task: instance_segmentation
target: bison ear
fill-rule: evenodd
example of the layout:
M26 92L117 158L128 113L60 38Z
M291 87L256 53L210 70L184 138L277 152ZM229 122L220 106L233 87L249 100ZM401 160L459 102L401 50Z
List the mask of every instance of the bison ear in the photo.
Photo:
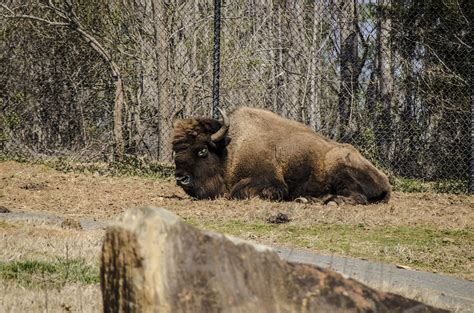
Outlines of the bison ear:
M199 120L200 125L204 131L204 132L212 134L219 130L220 129L222 125L218 120L208 118L204 118Z
M223 151L226 147L231 142L231 138L227 136L225 138L216 143L213 143L213 142L209 140L210 143L214 148L215 149L219 151Z
M224 146L225 146L229 145L232 139L230 137L226 136L223 141L224 141Z

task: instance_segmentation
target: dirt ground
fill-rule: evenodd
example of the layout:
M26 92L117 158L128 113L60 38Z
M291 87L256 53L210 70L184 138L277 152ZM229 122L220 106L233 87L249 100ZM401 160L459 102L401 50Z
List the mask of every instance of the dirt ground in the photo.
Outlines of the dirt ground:
M64 173L56 171L43 165L31 165L9 161L0 163L0 204L12 211L39 211L70 218L91 218L99 220L108 220L131 208L149 205L165 207L183 218L208 219L220 221L238 219L243 221L256 220L265 221L270 215L280 211L290 214L293 223L302 226L318 223L361 224L368 226L400 225L415 226L425 225L436 228L449 229L468 229L474 227L474 197L467 195L410 193L394 193L389 203L363 206L326 206L314 203L306 204L290 202L277 203L256 199L241 201L218 200L210 201L196 201L189 198L171 179L163 180L139 177L109 177L96 174Z
M363 206L325 206L317 203L273 202L258 200L233 201L222 199L211 201L195 201L190 198L170 179L159 179L147 177L127 176L116 177L100 175L96 173L63 173L42 165L34 165L9 161L0 162L0 207L15 212L43 212L77 221L83 219L102 221L112 220L126 210L147 205L163 207L196 225L232 234L266 244L291 245L297 242L300 248L316 249L312 242L326 240L328 245L337 245L339 236L343 235L350 244L358 240L355 236L362 236L358 245L354 243L352 249L333 250L329 247L324 252L367 258L381 259L387 262L401 262L406 258L407 248L402 243L407 241L405 230L415 237L432 233L437 236L433 242L443 241L439 246L429 247L431 241L424 241L422 254L429 258L429 270L443 272L462 278L474 279L472 264L474 260L474 196L461 195L411 193L395 193L389 203ZM25 222L4 222L0 221L0 263L31 259L53 261L59 258L82 258L87 265L97 266L103 230L89 231L31 221ZM48 305L67 311L95 311L100 308L99 285L74 282L48 293L26 289L12 282L0 279L0 284L4 284L4 291L0 301L0 311L17 311L21 309L43 310ZM281 226L268 225L267 219L280 211L290 216L291 222ZM390 241L392 252L385 250L379 234L385 229L390 230L384 238ZM52 302L55 295L67 294L73 300ZM336 230L333 236L324 234ZM352 234L351 230L357 230L358 235ZM355 253L367 249L364 254ZM383 259L384 253L390 257ZM320 233L311 233L315 229Z

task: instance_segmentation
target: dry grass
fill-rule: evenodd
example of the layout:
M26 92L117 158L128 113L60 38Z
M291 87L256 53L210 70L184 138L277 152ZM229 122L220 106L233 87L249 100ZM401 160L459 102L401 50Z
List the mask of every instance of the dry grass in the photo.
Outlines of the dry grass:
M65 229L53 224L53 225L42 222L0 222L0 238L2 238L0 245L0 261L6 262L10 261L21 260L55 261L58 259L83 259L87 265L93 266L97 266L102 237L104 232L99 230L91 231L85 231Z
M264 201L257 199L242 201L194 201L188 198L180 188L176 187L173 180L123 176L119 177L101 176L97 174L64 173L53 170L43 165L29 165L10 161L0 163L0 204L14 211L42 211L65 217L80 218L111 219L129 208L147 205L163 206L186 218L208 219L221 221L238 219L245 222L254 220L263 221L270 215L280 211L288 213L296 225L307 226L314 224L328 223L375 226L427 226L443 229L464 229L474 227L474 196L414 193L395 193L390 203L364 206L347 206L335 207L316 204L303 204L288 202L279 203Z
M96 285L69 284L59 289L30 289L21 287L9 281L4 281L0 280L0 312L93 312L102 312L102 301L100 291L100 287Z
M85 231L65 229L58 225L42 222L20 222L0 221L0 312L97 312L101 310L101 302L98 271L98 258L104 231Z
M474 196L414 193L395 193L389 204L336 207L288 202L278 203L259 200L231 201L221 199L213 201L194 201L185 195L170 179L130 176L105 176L98 173L63 173L42 165L34 165L7 161L0 163L0 205L14 212L45 212L75 221L85 218L101 221L111 220L129 208L150 205L165 207L194 224L267 244L290 245L322 252L406 264L411 267L446 273L459 277L474 279L472 264L474 260ZM83 260L85 265L97 268L103 230L85 231L78 228L63 228L59 222L0 221L0 262L7 264L24 261L56 262L60 260ZM97 284L85 284L78 281L66 281L58 287L44 288L23 285L16 279L1 279L1 284L6 288L0 303L0 311L43 311L47 302L51 311L66 310L79 311L80 307L86 311L100 311L100 297ZM271 225L266 222L268 217L284 211L291 219L291 223L280 225Z

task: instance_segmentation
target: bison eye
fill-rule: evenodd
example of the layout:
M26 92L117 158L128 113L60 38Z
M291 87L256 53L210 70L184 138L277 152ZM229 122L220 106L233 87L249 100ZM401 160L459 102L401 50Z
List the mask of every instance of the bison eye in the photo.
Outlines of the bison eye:
M201 158L203 158L207 157L208 153L208 150L205 148L203 149L198 152L198 156Z

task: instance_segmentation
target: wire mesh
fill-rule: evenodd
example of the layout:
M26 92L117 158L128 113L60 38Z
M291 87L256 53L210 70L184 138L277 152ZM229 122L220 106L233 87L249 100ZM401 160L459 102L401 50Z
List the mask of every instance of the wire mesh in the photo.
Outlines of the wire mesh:
M472 47L469 17L469 1L434 1L252 0L236 0L222 2L220 95L222 108L228 109L244 105L269 109L286 117L300 121L331 138L354 145L369 159L393 177L437 182L448 186L446 191L466 192L469 184L471 113L471 63ZM114 147L114 105L116 86L110 72L110 61L106 60L72 27L44 27L43 22L11 17L21 13L56 21L63 20L40 6L24 6L16 1L6 1L9 11L2 7L0 13L8 18L0 20L0 76L2 117L0 127L0 144L3 151L32 155L75 155L79 159L106 159L111 157ZM62 10L72 13L83 28L100 43L120 69L124 85L125 104L123 108L122 129L125 153L170 162L173 118L212 115L213 33L213 1L167 1L155 2L144 0L115 2L69 1L62 4Z

